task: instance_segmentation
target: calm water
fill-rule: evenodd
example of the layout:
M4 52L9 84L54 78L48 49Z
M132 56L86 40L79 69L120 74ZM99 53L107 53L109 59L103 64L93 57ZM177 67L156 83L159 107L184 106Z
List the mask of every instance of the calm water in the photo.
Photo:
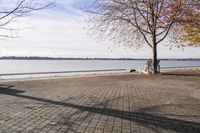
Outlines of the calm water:
M127 72L131 69L137 69L145 64L146 60L0 60L0 74L17 73L25 73L44 72L48 72L69 71L75 71L94 70L117 69L126 69ZM197 60L179 61L172 60L168 61L164 60L160 62L161 68L168 67L172 67L193 66L200 66L200 60L196 61ZM12 78L21 78L34 77L43 76L45 75L27 75L23 76L19 75L21 76L1 76L1 79ZM68 74L50 74L44 76L57 76L69 75L78 74L76 73L72 73Z

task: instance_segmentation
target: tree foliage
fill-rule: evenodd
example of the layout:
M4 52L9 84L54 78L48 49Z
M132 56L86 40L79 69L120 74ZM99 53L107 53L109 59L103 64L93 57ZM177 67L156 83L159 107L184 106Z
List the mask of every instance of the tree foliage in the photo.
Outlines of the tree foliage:
M200 6L195 7L195 6L189 10L188 11L186 14L185 18L186 19L180 22L182 22L181 24L183 25L183 29L185 33L181 38L185 43L189 44L189 46L200 46Z

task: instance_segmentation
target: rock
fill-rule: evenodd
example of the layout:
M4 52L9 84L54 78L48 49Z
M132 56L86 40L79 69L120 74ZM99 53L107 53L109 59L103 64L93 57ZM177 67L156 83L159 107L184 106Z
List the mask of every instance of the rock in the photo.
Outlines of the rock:
M131 69L130 72L136 72L136 70L135 69Z

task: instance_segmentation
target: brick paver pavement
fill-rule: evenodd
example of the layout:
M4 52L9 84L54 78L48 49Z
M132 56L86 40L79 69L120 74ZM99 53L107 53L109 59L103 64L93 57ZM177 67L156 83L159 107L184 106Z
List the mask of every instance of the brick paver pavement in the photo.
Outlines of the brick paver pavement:
M183 76L179 75L170 75L150 76L132 75L128 74L126 75L100 76L77 78L70 78L30 81L6 82L0 82L0 132L11 133L64 133L64 132L71 133L77 132L78 133L99 133L103 132L124 133L176 133L200 133L200 75L193 76L187 75Z

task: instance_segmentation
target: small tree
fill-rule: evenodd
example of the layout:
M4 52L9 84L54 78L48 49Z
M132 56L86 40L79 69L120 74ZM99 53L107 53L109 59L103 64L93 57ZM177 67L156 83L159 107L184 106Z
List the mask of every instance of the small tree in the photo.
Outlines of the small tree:
M112 40L116 43L131 47L134 46L138 48L143 47L145 42L152 49L153 53L153 63L154 73L157 73L157 47L164 39L168 37L174 44L179 44L178 39L182 36L181 31L183 31L183 28L180 23L178 23L180 19L182 19L189 8L191 8L192 0L132 0L96 0L93 6L93 10L90 9L90 12L97 14L89 20L91 21L93 25L91 29L97 31L98 35L104 38L108 38Z
M8 25L15 21L16 21L17 18L26 16L27 15L31 12L33 11L40 10L44 9L51 6L54 3L45 4L47 5L42 5L36 0L26 0L10 1L5 1L1 0L0 2L1 6L0 13L0 33L1 31L0 36L2 38L6 37L8 38L12 38L17 37L13 35L12 32L13 31L19 30L20 29L13 28ZM4 31L10 31L11 34L6 34L8 33Z

